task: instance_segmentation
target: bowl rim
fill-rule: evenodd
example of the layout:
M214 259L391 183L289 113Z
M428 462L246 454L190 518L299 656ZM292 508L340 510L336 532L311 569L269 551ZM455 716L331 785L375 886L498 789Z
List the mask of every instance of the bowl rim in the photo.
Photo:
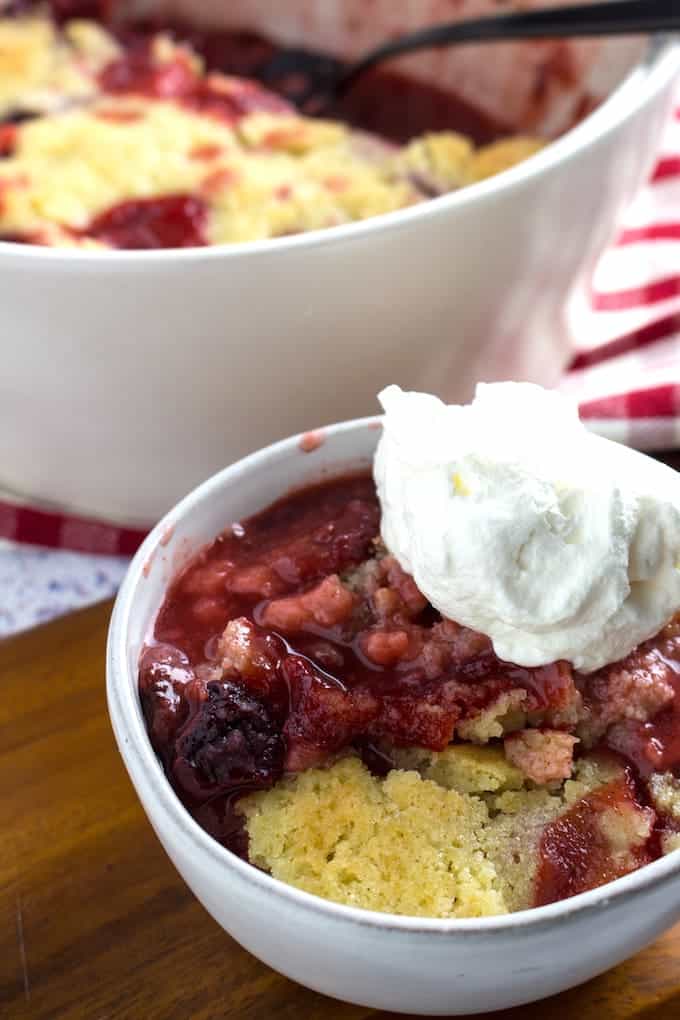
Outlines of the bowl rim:
M605 139L653 99L680 70L680 32L651 39L645 52L620 82L596 109L541 150L514 166L496 175L453 192L408 207L354 222L283 237L188 248L141 250L89 250L17 244L0 240L0 257L15 256L20 259L33 259L83 263L94 266L99 262L108 269L134 264L181 263L218 259L274 257L287 251L360 241L365 235L406 229L412 224L466 206L474 206L496 192L503 195L528 184L535 178Z
M614 881L562 901L509 914L478 918L442 919L398 915L344 905L308 893L262 872L218 843L191 816L170 785L153 750L139 709L137 676L131 677L128 665L128 633L139 587L146 583L145 566L154 552L167 543L167 537L179 522L190 517L196 506L219 496L241 473L264 469L271 462L298 452L301 433L271 444L231 464L193 489L157 523L134 556L117 596L109 626L106 659L108 710L118 747L145 811L146 807L138 788L142 784L173 830L173 838L209 858L215 866L229 870L236 880L256 888L256 893L285 900L290 906L337 921L370 928L411 934L485 936L500 931L529 934L552 926L556 921L597 911L623 899L634 900L653 888L665 886L680 877L680 849ZM325 439L373 428L378 439L381 415L335 423L322 429ZM333 477L332 470L323 477Z

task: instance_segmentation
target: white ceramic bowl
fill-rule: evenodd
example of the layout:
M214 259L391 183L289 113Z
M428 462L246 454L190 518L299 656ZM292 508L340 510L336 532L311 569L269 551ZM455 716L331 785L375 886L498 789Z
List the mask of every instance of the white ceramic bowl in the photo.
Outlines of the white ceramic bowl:
M560 903L498 918L445 921L380 914L331 903L279 882L242 861L209 837L187 813L168 783L148 739L138 697L137 662L144 639L150 633L170 576L196 551L232 522L263 508L290 488L351 468L370 464L377 437L376 421L367 419L335 426L325 431L325 443L312 453L301 453L298 438L286 440L241 460L198 487L161 521L138 552L118 596L110 628L107 664L109 710L120 751L150 821L175 866L207 910L230 935L270 966L307 986L328 995L374 1008L434 1015L464 1014L507 1007L541 998L587 980L639 950L680 917L680 851L610 884Z
M230 461L283 435L375 411L374 395L387 375L402 386L433 391L449 401L469 400L476 381L512 378L553 384L572 349L564 304L572 286L584 284L620 213L649 168L680 65L680 48L668 42L650 46L644 59L596 112L537 156L499 176L424 204L363 222L288 238L194 250L85 252L0 243L0 307L2 311L2 372L0 376L0 486L31 500L46 500L68 509L131 525L152 523L188 489Z

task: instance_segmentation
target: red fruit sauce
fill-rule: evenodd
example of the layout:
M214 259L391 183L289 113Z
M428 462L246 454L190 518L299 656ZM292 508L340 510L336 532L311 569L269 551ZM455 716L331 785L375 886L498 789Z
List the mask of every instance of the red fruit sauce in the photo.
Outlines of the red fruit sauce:
M154 249L204 246L208 243L204 232L207 219L207 207L201 198L187 194L178 194L154 198L129 200L118 204L95 217L85 229L80 232L82 236L101 240L116 248L135 249Z
M171 61L158 63L154 58L151 38L142 38L132 41L123 55L107 65L99 75L99 84L104 93L140 95L158 99L175 100L192 109L215 116L229 123L234 123L247 114L258 111L277 113L291 112L293 108L287 101L275 93L264 88L255 81L233 80L223 88L198 74L192 66L188 54L180 53Z
M655 855L646 844L636 853L634 863L624 858L618 861L612 856L610 845L599 824L602 812L610 810L624 814L632 809L639 810L639 801L632 777L628 774L623 778L613 781L576 802L572 808L545 827L539 849L539 866L536 880L534 905L539 906L558 901L607 883L652 860Z
M670 669L669 677L675 691L672 703L656 714L652 720L644 723L628 723L624 727L616 728L608 738L609 745L616 751L626 756L633 764L641 777L646 778L653 772L662 772L676 771L680 766L680 663L667 659Z
M15 123L0 123L0 158L7 158L13 154L16 142L17 132L17 127Z

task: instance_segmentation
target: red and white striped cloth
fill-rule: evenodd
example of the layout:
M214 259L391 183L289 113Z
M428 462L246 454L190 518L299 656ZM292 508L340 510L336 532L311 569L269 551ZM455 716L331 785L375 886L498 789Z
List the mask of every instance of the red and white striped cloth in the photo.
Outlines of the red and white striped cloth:
M680 448L680 89L677 104L662 139L658 160L650 180L631 205L615 242L599 262L593 279L589 305L573 308L572 323L580 345L560 387L579 402L582 417L596 432L646 451ZM131 555L141 542L145 532L50 510L28 506L8 498L0 501L0 540L101 554Z
M580 346L560 388L579 401L582 418L597 432L643 450L666 450L680 447L680 90L677 104L662 138L658 160L650 180L630 206L617 238L598 264L592 283L590 306L573 310L572 321Z

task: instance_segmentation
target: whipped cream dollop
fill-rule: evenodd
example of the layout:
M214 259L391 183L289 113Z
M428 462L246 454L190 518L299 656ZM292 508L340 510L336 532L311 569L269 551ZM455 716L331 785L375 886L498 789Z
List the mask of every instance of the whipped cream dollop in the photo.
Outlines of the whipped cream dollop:
M564 658L581 671L592 671L624 657L638 644L656 634L680 606L680 477L671 469L635 451L589 433L580 422L576 406L561 395L524 382L479 385L471 405L447 406L434 396L389 386L379 396L385 412L383 433L376 452L374 474L382 511L383 542L441 615L488 635L499 658L523 666L538 666Z

